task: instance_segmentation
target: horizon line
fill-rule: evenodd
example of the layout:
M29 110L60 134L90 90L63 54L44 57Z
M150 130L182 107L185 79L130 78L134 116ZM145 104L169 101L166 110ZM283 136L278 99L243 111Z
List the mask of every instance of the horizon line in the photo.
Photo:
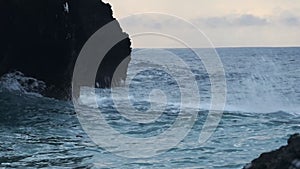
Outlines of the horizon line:
M190 47L193 49L198 49L215 48L300 48L300 45L294 45L296 46L290 45L292 46L223 46L207 47ZM188 47L132 47L132 49L188 49Z

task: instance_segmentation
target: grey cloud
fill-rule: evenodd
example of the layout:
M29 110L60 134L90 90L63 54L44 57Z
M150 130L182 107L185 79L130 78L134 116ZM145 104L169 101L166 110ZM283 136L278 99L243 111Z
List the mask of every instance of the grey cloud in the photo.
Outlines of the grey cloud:
M234 20L234 22L238 25L250 26L251 25L264 25L268 23L267 19L254 16L255 15L244 14L246 15L242 15Z
M222 17L217 17L201 18L197 21L203 23L211 27L230 26L259 26L268 24L268 20L265 18L261 18L253 15L247 14L243 14L245 15L229 15Z
M196 25L199 25L212 28L227 28L240 27L263 26L271 26L269 25L276 26L280 25L291 26L300 26L300 18L290 13L280 13L276 15L265 17L261 17L249 14L236 15L228 15L217 17L205 17L207 18L202 17L192 20ZM176 19L171 19L162 15L161 17L148 15L149 16L134 16L129 18L122 21L122 23L128 26L135 27L141 26L142 27L152 28L158 30L168 28L166 29L173 28L180 29L181 24L179 20L175 18Z
M200 19L200 22L204 22L206 24L211 27L225 26L229 26L233 24L232 23L227 17L210 17L212 18Z
M284 17L280 19L281 22L287 26L300 26L300 17L292 16L288 16L290 17Z
M161 29L162 27L161 23L159 22L157 22L157 18L145 17L144 17L137 15L133 15L133 16L126 18L122 20L120 20L121 23L128 26L134 27L139 26L152 28L157 29Z
M136 27L151 28L155 30L170 29L181 29L186 28L187 23L183 20L180 18L163 14L155 13L151 14L150 12L149 14L145 13L146 14L136 15L132 15L132 16L119 21L121 24L130 27Z

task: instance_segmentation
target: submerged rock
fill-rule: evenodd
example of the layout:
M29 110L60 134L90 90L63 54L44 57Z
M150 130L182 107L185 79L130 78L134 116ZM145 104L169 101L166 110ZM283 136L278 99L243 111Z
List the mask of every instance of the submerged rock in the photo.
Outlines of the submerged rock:
M244 169L300 169L300 134L293 134L288 140L288 145L284 146L283 146L277 150L270 152L261 154L260 157L252 161L251 163L244 167Z
M0 34L0 76L15 71L21 71L25 76L32 77L45 82L47 87L42 94L48 96L56 98L70 98L71 84L74 66L77 58L82 47L92 34L108 23L115 20L112 15L111 6L102 2L101 0L0 0L0 17L1 21ZM125 35L127 38L116 44L105 56L99 67L96 78L97 87L105 88L111 86L112 77L115 70L120 63L124 64L125 69L118 73L118 77L113 81L116 85L126 78L126 71L128 63L130 59L131 48L131 44L127 34L122 32L118 22L114 22L115 26L119 30L110 32L111 35L120 34ZM104 44L107 39L103 39L103 44L99 44L99 48Z

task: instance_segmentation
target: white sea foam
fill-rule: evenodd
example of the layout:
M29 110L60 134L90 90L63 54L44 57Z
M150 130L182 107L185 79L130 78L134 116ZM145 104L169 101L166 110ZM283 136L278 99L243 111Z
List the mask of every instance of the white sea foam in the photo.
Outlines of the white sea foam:
M44 91L46 89L46 85L44 82L31 77L27 77L22 73L18 71L13 71L15 72L8 73L4 75L0 78L0 91L18 92L32 95L41 96L41 94L40 93Z

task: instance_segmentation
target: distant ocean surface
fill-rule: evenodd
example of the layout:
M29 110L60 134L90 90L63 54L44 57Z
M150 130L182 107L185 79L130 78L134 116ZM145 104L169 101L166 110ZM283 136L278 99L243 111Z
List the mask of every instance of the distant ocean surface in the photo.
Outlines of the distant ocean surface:
M200 59L189 49L134 49L131 62L128 69L128 77L132 77L130 84L129 97L118 98L121 105L120 109L126 111L128 106L126 100L130 100L133 107L141 111L148 110L151 106L148 97L153 89L159 89L165 93L167 101L167 106L159 120L149 125L144 125L137 123L133 123L127 119L121 117L114 105L108 89L97 89L97 101L99 108L113 128L123 134L132 137L151 137L163 133L175 120L179 111L180 99L180 88L173 77L166 72L159 70L150 60L159 58L159 62L173 62L167 59L157 51L162 50L170 52L181 58L188 66L196 80L200 93L200 110L198 110L198 118L187 136L176 146L164 153L150 158L138 158L134 159L121 157L109 152L95 144L84 131L78 120L71 102L42 97L37 93L26 92L16 79L2 80L0 85L0 168L138 168L192 168L215 169L240 169L262 153L276 149L285 144L290 135L300 131L300 48L290 48L216 48L224 67L227 87L226 104L222 118L216 130L208 141L202 145L198 144L199 134L207 116L212 95L209 75ZM80 99L91 111L96 108L88 104L92 101L87 93L82 95ZM185 75L180 73L186 67L178 67L175 62L173 65L184 82ZM141 56L150 58L147 62L140 60ZM188 105L189 109L193 109L196 105ZM160 103L162 101L157 98L154 102ZM147 70L139 71L146 68Z

